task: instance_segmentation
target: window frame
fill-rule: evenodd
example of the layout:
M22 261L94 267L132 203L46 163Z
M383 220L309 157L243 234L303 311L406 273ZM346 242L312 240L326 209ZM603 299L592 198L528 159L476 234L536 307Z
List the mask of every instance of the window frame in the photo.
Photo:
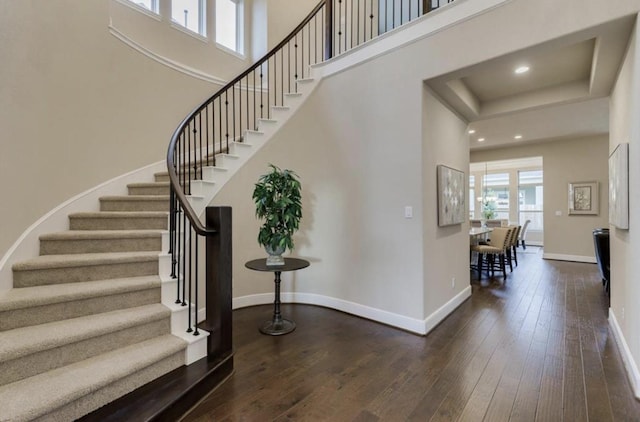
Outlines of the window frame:
M217 23L218 11L218 0L215 0L214 11L214 30L212 35L212 39L216 47L224 51L244 59L244 0L224 0L235 4L235 49L218 42L218 27Z
M160 6L160 0L151 0L152 6L156 10L151 10L141 5L135 0L117 0L119 3L131 8L141 13L158 21L162 20L161 19Z
M174 0L170 0L169 19L171 27L181 31L198 39L205 42L208 40L207 29L208 24L207 15L207 0L196 0L198 3L198 31L195 31L189 28L178 21L173 19L173 10Z

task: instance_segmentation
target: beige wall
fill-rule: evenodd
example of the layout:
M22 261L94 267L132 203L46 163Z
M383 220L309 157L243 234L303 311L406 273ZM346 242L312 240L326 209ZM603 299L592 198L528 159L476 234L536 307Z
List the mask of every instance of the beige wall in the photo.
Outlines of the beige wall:
M610 238L611 246L611 316L616 320L626 341L632 362L626 362L630 373L634 371L630 368L635 364L635 373L632 377L632 383L636 389L636 396L640 397L640 374L637 369L640 364L640 308L638 304L640 297L640 287L637 264L640 260L640 199L640 121L638 117L640 113L640 44L638 40L638 21L628 48L627 55L611 96L610 107L610 138L609 151L613 151L619 143L629 142L629 230L622 230L611 226Z
M564 259L595 259L592 236L593 228L608 227L608 137L604 136L571 139L497 149L471 151L471 162L477 162L538 156L543 156L544 200L544 252L548 257ZM568 183L584 181L597 181L599 185L599 212L598 216L584 215L568 215ZM562 215L555 215L559 211Z
M316 5L320 3L320 0L267 0L268 20L267 36L269 49L273 48L289 34L311 11Z
M234 206L234 297L272 292L272 281L263 274L253 274L242 267L246 260L265 255L255 240L258 228L250 198L253 184L269 162L296 170L302 176L305 213L296 254L311 259L311 267L295 274L284 284L285 291L325 295L414 319L428 318L455 298L468 283L468 254L452 252L468 249L468 233L461 227L437 228L435 213L435 164L446 163L464 169L468 162L468 149L459 145L462 124L424 91L424 80L562 35L619 15L619 8L601 8L590 3L599 12L575 15L573 20L550 19L546 11L558 7L557 1L544 0L542 5L521 0L509 2L487 14L480 15L387 53L380 54L337 73L330 73L331 62L318 69L328 75L304 105L266 147L224 187L215 203ZM571 176L606 181L606 138L575 140L600 151L605 164L595 171L579 166L558 180L557 196L565 195L553 207L565 211L561 218L576 231L564 228L569 237L581 232L575 243L583 244L574 251L558 241L552 252L593 257L591 228L606 225L606 209L597 217L566 217L567 202L566 189ZM567 14L584 4L576 0L562 4ZM413 206L414 219L404 219L404 206ZM570 150L558 145L557 154L569 154ZM520 36L505 38L503 34L517 32ZM451 277L456 277L459 284L451 288ZM606 197L606 186L601 186L602 199ZM479 33L481 37L469 37L468 33ZM513 16L527 16L526 21Z
M109 0L74 0L38 1L0 1L0 111L0 140L2 147L0 158L0 194L5 200L0 210L0 258L31 224L54 207L77 194L116 176L164 158L170 135L186 113L210 94L214 86L162 66L133 50L109 34Z
M469 161L468 148L467 123L447 108L425 85L422 108L423 124L422 172L423 186L422 192L423 214L423 275L424 285L423 290L425 317L434 313L453 295L458 294L470 284L469 259L467 252L469 247L468 227L466 223L442 227L438 226L436 167L440 164L463 171L468 175Z

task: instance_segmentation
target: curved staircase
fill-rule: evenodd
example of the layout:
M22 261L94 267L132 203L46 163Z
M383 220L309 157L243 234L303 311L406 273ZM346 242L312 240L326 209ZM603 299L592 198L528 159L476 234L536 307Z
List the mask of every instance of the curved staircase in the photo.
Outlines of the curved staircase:
M163 232L167 230L169 196L167 182L129 185L129 196L101 198L100 212L69 214L69 231L44 235L40 239L40 256L13 265L13 288L0 296L0 401L3 405L0 420L17 421L44 418L48 420L73 420L184 364L187 341L171 334L172 312L161 303L161 280L159 266Z
M40 236L40 256L13 264L13 289L0 294L0 401L3 405L0 421L55 420L74 420L179 367L202 358L207 351L197 346L194 353L186 350L193 337L184 332L185 311L171 297L176 281L170 277L170 257L165 253L168 248L169 172L155 173L153 182L132 183L127 186L129 195L100 197L100 211L69 214L69 230ZM240 142L230 142L228 153L216 153L216 166L203 166L202 176L193 181L189 202L201 214L214 196L239 167L251 157L278 129L315 86L312 79L298 81L301 87L296 95L285 96L288 105L278 107L274 112L278 119L260 119L257 131L245 131ZM200 329L202 343L207 334Z

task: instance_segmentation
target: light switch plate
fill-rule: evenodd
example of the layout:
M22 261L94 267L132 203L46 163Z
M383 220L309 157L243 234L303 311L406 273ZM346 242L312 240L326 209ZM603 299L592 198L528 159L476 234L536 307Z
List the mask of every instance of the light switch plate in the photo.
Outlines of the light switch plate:
M408 219L413 217L413 210L412 206L405 206L404 211L404 217Z

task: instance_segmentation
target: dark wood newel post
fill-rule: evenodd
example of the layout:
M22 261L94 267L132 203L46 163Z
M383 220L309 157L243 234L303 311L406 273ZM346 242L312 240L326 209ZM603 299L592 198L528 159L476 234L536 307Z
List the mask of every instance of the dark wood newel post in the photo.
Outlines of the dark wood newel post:
M325 0L326 7L325 22L325 50L324 55L325 60L329 60L332 56L333 50L333 0Z
M232 352L232 207L224 207L206 207L206 227L218 231L215 235L207 237L206 244L206 321L200 326L211 333L208 339L208 357L215 359L228 354Z

